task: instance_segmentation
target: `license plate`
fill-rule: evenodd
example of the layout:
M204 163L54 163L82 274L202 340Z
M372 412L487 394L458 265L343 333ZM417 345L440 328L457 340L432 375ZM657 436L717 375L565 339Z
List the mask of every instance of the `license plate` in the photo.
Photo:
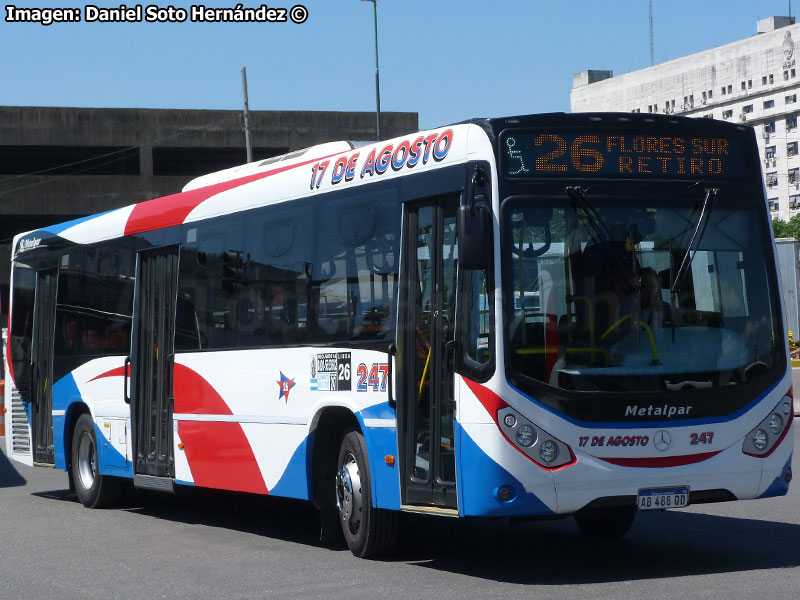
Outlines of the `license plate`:
M659 510L671 508L680 508L688 505L689 493L688 487L675 487L673 488L643 489L638 491L637 506L638 510Z

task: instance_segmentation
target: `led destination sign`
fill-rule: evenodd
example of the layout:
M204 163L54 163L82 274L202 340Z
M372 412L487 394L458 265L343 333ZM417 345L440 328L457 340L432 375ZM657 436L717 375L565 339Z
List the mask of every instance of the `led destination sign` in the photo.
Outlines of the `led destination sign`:
M501 167L505 176L510 178L577 177L588 176L618 178L684 178L689 179L744 178L743 144L740 139L718 136L642 135L635 134L551 132L539 130L535 131L512 131L503 135L500 142Z

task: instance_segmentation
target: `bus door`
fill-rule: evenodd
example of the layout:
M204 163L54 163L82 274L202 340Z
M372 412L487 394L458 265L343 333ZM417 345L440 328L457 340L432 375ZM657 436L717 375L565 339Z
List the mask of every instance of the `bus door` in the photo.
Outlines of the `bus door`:
M54 268L37 272L36 278L31 351L31 417L33 441L33 460L35 464L46 465L54 465L53 425L52 414L53 359L58 269Z
M448 508L457 508L455 480L453 362L457 260L456 218L459 197L448 195L425 203L406 206L404 218L404 255L402 280L407 293L404 313L401 317L401 345L398 351L401 384L398 397L400 446L404 450L401 465L404 503L408 505L432 505Z
M158 489L172 489L171 482L158 481L152 478L174 478L173 425L173 397L174 330L177 295L178 246L141 251L138 255L134 310L134 320L131 351L131 382L130 397L133 434L134 482L138 487L150 487Z

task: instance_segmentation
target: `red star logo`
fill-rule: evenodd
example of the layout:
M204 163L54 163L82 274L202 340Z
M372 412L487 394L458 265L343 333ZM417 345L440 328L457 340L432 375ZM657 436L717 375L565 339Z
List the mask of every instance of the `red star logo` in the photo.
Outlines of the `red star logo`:
M296 384L294 378L290 379L285 376L281 371L280 373L280 380L276 381L280 388L279 393L279 400L282 396L287 404L290 391Z

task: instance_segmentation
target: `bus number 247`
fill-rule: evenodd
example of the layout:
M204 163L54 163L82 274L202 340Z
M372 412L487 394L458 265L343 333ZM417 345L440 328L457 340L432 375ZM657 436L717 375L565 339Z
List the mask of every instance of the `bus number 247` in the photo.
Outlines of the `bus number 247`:
M388 363L373 363L369 368L365 363L360 363L357 369L358 380L356 388L358 392L366 392L371 387L373 391L381 391L385 392L387 388L388 370Z

